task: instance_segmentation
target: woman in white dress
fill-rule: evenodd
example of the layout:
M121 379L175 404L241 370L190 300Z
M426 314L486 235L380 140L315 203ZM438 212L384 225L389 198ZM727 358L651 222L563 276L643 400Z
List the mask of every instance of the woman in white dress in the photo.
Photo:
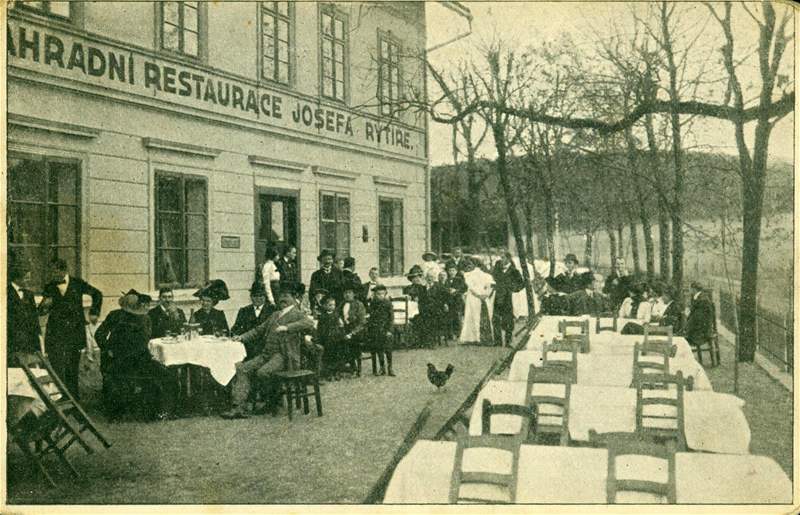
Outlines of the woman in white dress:
M265 254L265 261L262 266L261 271L261 278L264 285L268 304L274 306L278 291L277 292L280 282L280 274L277 269L276 262L278 255L277 249L271 248L267 248Z
M493 277L476 266L474 261L470 260L465 263L464 279L467 287L465 299L465 308L462 329L459 340L461 344L470 343L493 344L493 334L491 323L493 306L490 298L494 292L494 281Z

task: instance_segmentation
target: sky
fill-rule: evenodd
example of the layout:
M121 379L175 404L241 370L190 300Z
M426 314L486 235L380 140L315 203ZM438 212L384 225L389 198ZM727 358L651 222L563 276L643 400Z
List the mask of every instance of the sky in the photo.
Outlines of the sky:
M618 32L629 33L633 31L631 9L641 12L647 5L643 2L463 2L474 15L471 35L429 53L429 60L441 71L453 70L460 60L476 55L476 47L498 35L512 47L521 49L529 45L537 45L544 41L557 39L562 32L569 34L578 47L592 47L615 27ZM685 145L731 154L737 154L733 124L727 121L704 118L695 120L692 136ZM467 21L438 3L427 3L428 49L469 31ZM770 158L793 162L794 148L794 117L790 113L775 126L770 141ZM451 126L433 123L430 128L432 165L452 164ZM737 55L745 55L757 41L756 23L743 15L734 19L734 31L738 43L753 43L750 47L736 47ZM707 25L686 25L687 33L700 34L699 45L703 37L722 38L717 22L711 18ZM740 71L740 79L745 86L750 83L759 84L755 62L751 62L749 67L745 64ZM783 66L790 74L795 68L793 48L787 50L783 58ZM697 8L692 14L692 20L705 20L708 12L700 3L693 3ZM487 138L481 153L484 157L493 158L495 154L491 138ZM754 123L748 124L748 141L751 146ZM718 40L706 40L706 45L719 45ZM706 52L719 52L712 46ZM789 23L792 31L795 24Z

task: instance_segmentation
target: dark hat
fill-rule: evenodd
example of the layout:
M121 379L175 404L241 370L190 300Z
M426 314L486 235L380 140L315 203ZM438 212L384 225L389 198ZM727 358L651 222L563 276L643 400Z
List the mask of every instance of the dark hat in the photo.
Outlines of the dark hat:
M572 253L569 253L565 256L564 261L565 263L570 262L570 261L576 264L580 264L576 256Z
M148 314L149 306L153 299L148 295L139 293L135 289L131 289L126 293L125 293L119 298L118 302L122 310L137 315L144 315Z
M196 291L192 296L199 297L208 297L217 302L229 299L229 292L226 283L220 279L214 279L207 282L205 286Z
M315 296L318 295L322 295L323 297L329 295L329 292L325 289L321 288L316 290L315 291Z
M373 286L372 292L384 291L388 291L385 285L381 284L377 284L374 288Z
M356 262L355 258L352 257L348 257L344 259L344 268L351 268L355 267Z
M323 258L329 256L333 258L335 258L335 254L331 251L327 249L323 250L322 250L317 259L318 261L322 261Z
M409 280L414 277L418 277L423 275L423 271L421 267L418 265L413 265L410 269L406 276Z
M424 260L427 258L433 259L437 259L438 258L437 254L431 251L425 251L422 255L422 259Z
M443 261L448 261L452 259L452 254L448 253L443 253L440 255L440 259Z
M249 291L251 295L259 295L263 296L267 294L266 293L265 287L263 283L259 281L254 281Z
M586 288L592 285L594 281L594 275L590 270L579 275L579 283L582 288Z

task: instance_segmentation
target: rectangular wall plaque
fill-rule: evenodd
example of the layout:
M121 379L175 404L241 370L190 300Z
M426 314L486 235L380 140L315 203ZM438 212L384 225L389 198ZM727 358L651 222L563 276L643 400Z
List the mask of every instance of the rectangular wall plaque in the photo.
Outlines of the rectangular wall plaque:
M240 237L236 236L221 236L221 248L231 248L236 249L240 248Z

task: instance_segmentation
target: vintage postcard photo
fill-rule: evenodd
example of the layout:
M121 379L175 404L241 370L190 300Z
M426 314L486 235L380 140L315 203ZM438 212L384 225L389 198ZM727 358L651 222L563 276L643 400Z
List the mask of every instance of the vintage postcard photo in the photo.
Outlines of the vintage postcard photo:
M634 503L642 514L666 505L755 513L789 513L800 500L794 496L795 96L796 5L786 1L451 2L447 1L9 1L4 3L6 158L4 173L6 328L4 513L166 505L235 512L283 505L294 513L332 504L376 512L384 505L427 511L456 504L560 505L577 512Z

